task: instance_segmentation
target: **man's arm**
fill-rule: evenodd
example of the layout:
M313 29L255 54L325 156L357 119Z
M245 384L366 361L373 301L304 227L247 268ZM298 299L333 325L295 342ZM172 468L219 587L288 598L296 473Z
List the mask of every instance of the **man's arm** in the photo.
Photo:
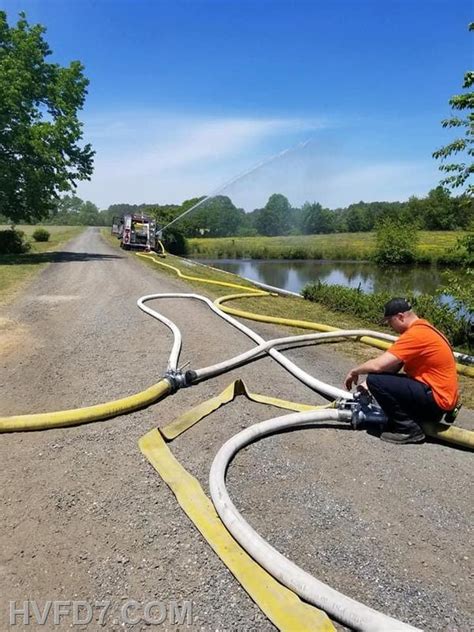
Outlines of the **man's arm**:
M358 376L364 374L386 372L396 373L403 367L403 362L393 354L387 351L376 358L370 360L352 369L347 375L344 381L344 384L347 390L351 389L352 385L358 383Z

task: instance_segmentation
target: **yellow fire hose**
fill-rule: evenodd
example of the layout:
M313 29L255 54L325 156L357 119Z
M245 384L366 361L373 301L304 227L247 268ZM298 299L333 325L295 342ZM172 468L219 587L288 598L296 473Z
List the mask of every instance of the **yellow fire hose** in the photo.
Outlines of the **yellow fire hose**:
M197 405L180 416L164 428L160 428L161 433L167 441L171 441L193 426L202 419L221 407L232 401L239 396L244 396L251 401L299 412L329 408L334 408L335 402L321 406L314 406L292 402L250 392L243 381L241 379L237 379L229 385L220 393L216 396Z
M157 255L161 257L165 257L166 256L166 252L163 244L160 239L158 242L158 244L160 247L160 252L157 253Z
M287 326L326 332L334 331L338 331L340 328L318 323L314 323L309 321L297 320L258 314L224 306L223 303L232 300L255 296L254 293L248 292L245 293L229 295L219 298L214 301L224 312L240 317L256 321L272 323ZM388 348L391 343L385 342L368 336L364 336L357 339L359 341L364 343L384 350Z
M441 441L449 443L472 450L474 450L474 432L466 429L455 426L452 426L444 423L424 422L420 425L422 425L423 430L426 435L437 439Z
M8 417L0 417L0 432L40 430L92 422L114 417L124 414L130 413L153 404L170 393L172 389L170 382L163 378L158 383L139 393L103 404L95 405L78 409L73 409L48 413L31 414Z
M277 581L251 558L231 535L221 521L211 501L205 494L199 482L174 457L158 430L154 429L142 437L139 442L140 450L174 493L179 504L208 543L254 601L279 630L286 632L335 632L335 628L325 613L314 607L301 601L298 596Z
M196 281L207 284L246 290L254 295L269 295L270 293L259 289L255 289L249 286L208 279L201 279L203 278L184 274L175 266L156 260L153 255L140 253L135 253L140 257L148 259L161 266L174 271L178 277L187 280Z

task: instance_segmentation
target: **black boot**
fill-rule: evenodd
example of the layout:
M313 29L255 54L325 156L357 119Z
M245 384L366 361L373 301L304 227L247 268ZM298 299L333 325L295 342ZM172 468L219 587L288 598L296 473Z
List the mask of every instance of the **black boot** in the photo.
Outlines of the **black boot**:
M381 440L392 443L402 444L419 443L423 442L425 439L425 433L421 429L408 432L391 432L387 431L382 433L380 436Z

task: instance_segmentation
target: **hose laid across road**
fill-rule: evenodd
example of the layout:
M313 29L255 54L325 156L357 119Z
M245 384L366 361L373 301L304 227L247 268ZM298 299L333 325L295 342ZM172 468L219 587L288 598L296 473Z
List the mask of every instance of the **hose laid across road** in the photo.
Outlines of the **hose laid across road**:
M350 393L342 389L330 385L312 376L298 366L270 345L267 353L299 380L328 399L333 399L343 397L348 398L352 397ZM138 304L143 310L144 303L151 300L167 298L178 299L182 298L196 300L203 302L215 313L250 338L260 346L264 347L268 343L264 339L251 329L230 316L224 313L208 298L197 294L164 293L144 296L139 299ZM219 364L218 370L212 373L212 369L198 369L195 373L199 375L201 380L230 370L239 364L230 359ZM167 324L166 320L157 312L148 307L147 312L165 324ZM254 348L249 353L255 355ZM257 348L257 355L262 352Z
M328 332L286 337L266 341L252 330L229 315L222 312L216 304L206 297L195 294L166 293L149 295L140 298L137 302L140 308L170 328L174 334L175 338L168 366L175 370L179 357L179 353L181 346L181 336L179 330L174 324L158 312L144 304L149 301L159 299L178 299L185 298L203 302L216 314L256 342L257 346L244 353L211 366L195 370L192 383L206 380L218 376L246 363L266 352L304 384L328 399L336 399L341 398L349 401L352 397L351 393L328 384L312 376L275 349L276 346L290 345L310 341L326 341L341 338L367 338L387 340L393 337L388 334L363 329L357 330L340 330L334 329ZM442 423L427 423L422 425L426 435L469 449L474 449L474 432ZM176 359L171 363L171 357Z

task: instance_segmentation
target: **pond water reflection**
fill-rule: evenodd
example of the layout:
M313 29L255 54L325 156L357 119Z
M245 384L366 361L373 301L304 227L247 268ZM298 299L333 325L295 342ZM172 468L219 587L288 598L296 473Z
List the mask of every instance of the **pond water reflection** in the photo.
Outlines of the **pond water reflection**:
M402 295L409 292L433 294L442 282L442 271L435 266L405 266L382 268L371 262L332 261L322 260L262 260L198 259L202 263L213 266L259 282L299 293L306 284L319 281L332 285L341 285L354 288L360 287L367 293L385 291L395 295Z

